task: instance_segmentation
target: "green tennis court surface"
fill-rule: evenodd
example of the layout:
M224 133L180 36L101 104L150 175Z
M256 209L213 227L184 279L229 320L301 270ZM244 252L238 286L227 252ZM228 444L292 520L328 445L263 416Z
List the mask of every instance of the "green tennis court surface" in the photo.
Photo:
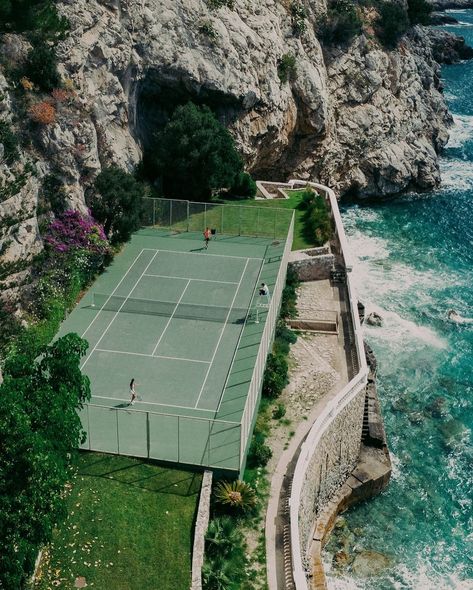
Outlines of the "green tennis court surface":
M204 250L201 232L176 234L162 229L144 229L136 234L110 267L94 284L62 326L61 333L74 331L89 341L90 348L82 362L82 369L91 379L92 399L80 416L88 436L84 448L101 451L147 457L183 463L238 469L245 444L241 444L240 423L267 314L268 301L258 294L259 283L265 281L272 292L283 257L285 243L268 238L220 236L210 242L208 250ZM134 378L138 400L130 406L129 383Z

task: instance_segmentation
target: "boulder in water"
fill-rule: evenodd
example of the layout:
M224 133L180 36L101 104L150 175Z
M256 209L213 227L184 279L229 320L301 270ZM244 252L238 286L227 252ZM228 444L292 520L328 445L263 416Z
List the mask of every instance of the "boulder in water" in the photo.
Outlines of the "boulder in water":
M435 418L445 418L448 412L446 404L446 399L441 396L435 398L431 403L426 406L425 413Z
M375 312L371 312L366 318L365 322L369 325L371 326L380 327L383 325L383 320L381 316L377 313Z
M390 566L391 560L385 555L376 551L366 550L359 553L355 558L352 565L352 569L355 574L362 577L368 577L377 575Z
M459 420L455 419L451 419L440 426L440 431L443 435L443 439L444 444L448 450L453 451L457 450L464 445L465 441L468 439L469 431L467 427Z

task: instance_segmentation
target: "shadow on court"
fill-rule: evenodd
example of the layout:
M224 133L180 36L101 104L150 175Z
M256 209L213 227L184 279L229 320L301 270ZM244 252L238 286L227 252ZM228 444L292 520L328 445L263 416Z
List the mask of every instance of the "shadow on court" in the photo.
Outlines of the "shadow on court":
M156 493L162 493L187 497L200 493L201 474L190 471L179 470L167 468L154 461L146 461L123 456L88 454L88 458L81 454L79 470L79 475L113 480L123 485L140 489L144 489Z

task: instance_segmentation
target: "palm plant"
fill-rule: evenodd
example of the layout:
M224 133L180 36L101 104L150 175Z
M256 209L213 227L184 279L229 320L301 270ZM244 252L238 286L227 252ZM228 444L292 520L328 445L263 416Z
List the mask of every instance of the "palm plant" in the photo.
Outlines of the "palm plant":
M241 542L241 535L235 525L234 520L227 516L222 516L212 520L209 525L206 536L206 550L208 555L215 555L219 554L223 556L227 556L232 552L233 548Z
M236 480L231 482L223 481L219 482L216 487L215 494L216 501L224 506L245 512L251 510L256 504L256 497L255 490L248 484L240 480Z

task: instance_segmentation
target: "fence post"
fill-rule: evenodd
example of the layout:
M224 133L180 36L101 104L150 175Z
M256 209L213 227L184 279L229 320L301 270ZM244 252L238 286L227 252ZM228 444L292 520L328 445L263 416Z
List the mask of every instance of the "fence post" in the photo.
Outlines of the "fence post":
M150 456L150 426L149 415L149 411L146 412L147 433L147 457L149 460Z
M177 427L178 425L177 432L177 461L179 464L180 460L180 417L178 414L177 419Z
M275 211L274 220L274 233L273 237L275 240L276 236L276 227L277 215L278 209L276 208L273 210Z
M223 234L223 228L224 210L225 205L222 205L221 208L221 222L220 233Z
M87 416L88 432L89 446L89 450L91 450L91 442L90 425L89 406L87 403Z
M239 214L239 224L238 235L241 236L241 207L238 208Z
M117 446L118 454L120 454L120 450L119 433L119 427L118 414L118 410L115 410L116 414L116 420L117 438Z
M154 228L156 224L156 199L152 199L153 213L152 211L153 227Z
M210 445L211 427L211 423L209 419L208 421L208 435L207 450L208 448L207 455L208 455L207 464L209 466L211 465L210 460Z
M203 230L205 230L207 226L207 204L205 204L204 207L204 225Z
M170 204L169 219L169 226L171 229L172 225L172 206L173 200L170 200Z
M259 237L259 230L260 212L260 207L257 207L257 214L256 231L256 237Z
M187 201L187 232L189 232L190 222L190 203L191 202Z

